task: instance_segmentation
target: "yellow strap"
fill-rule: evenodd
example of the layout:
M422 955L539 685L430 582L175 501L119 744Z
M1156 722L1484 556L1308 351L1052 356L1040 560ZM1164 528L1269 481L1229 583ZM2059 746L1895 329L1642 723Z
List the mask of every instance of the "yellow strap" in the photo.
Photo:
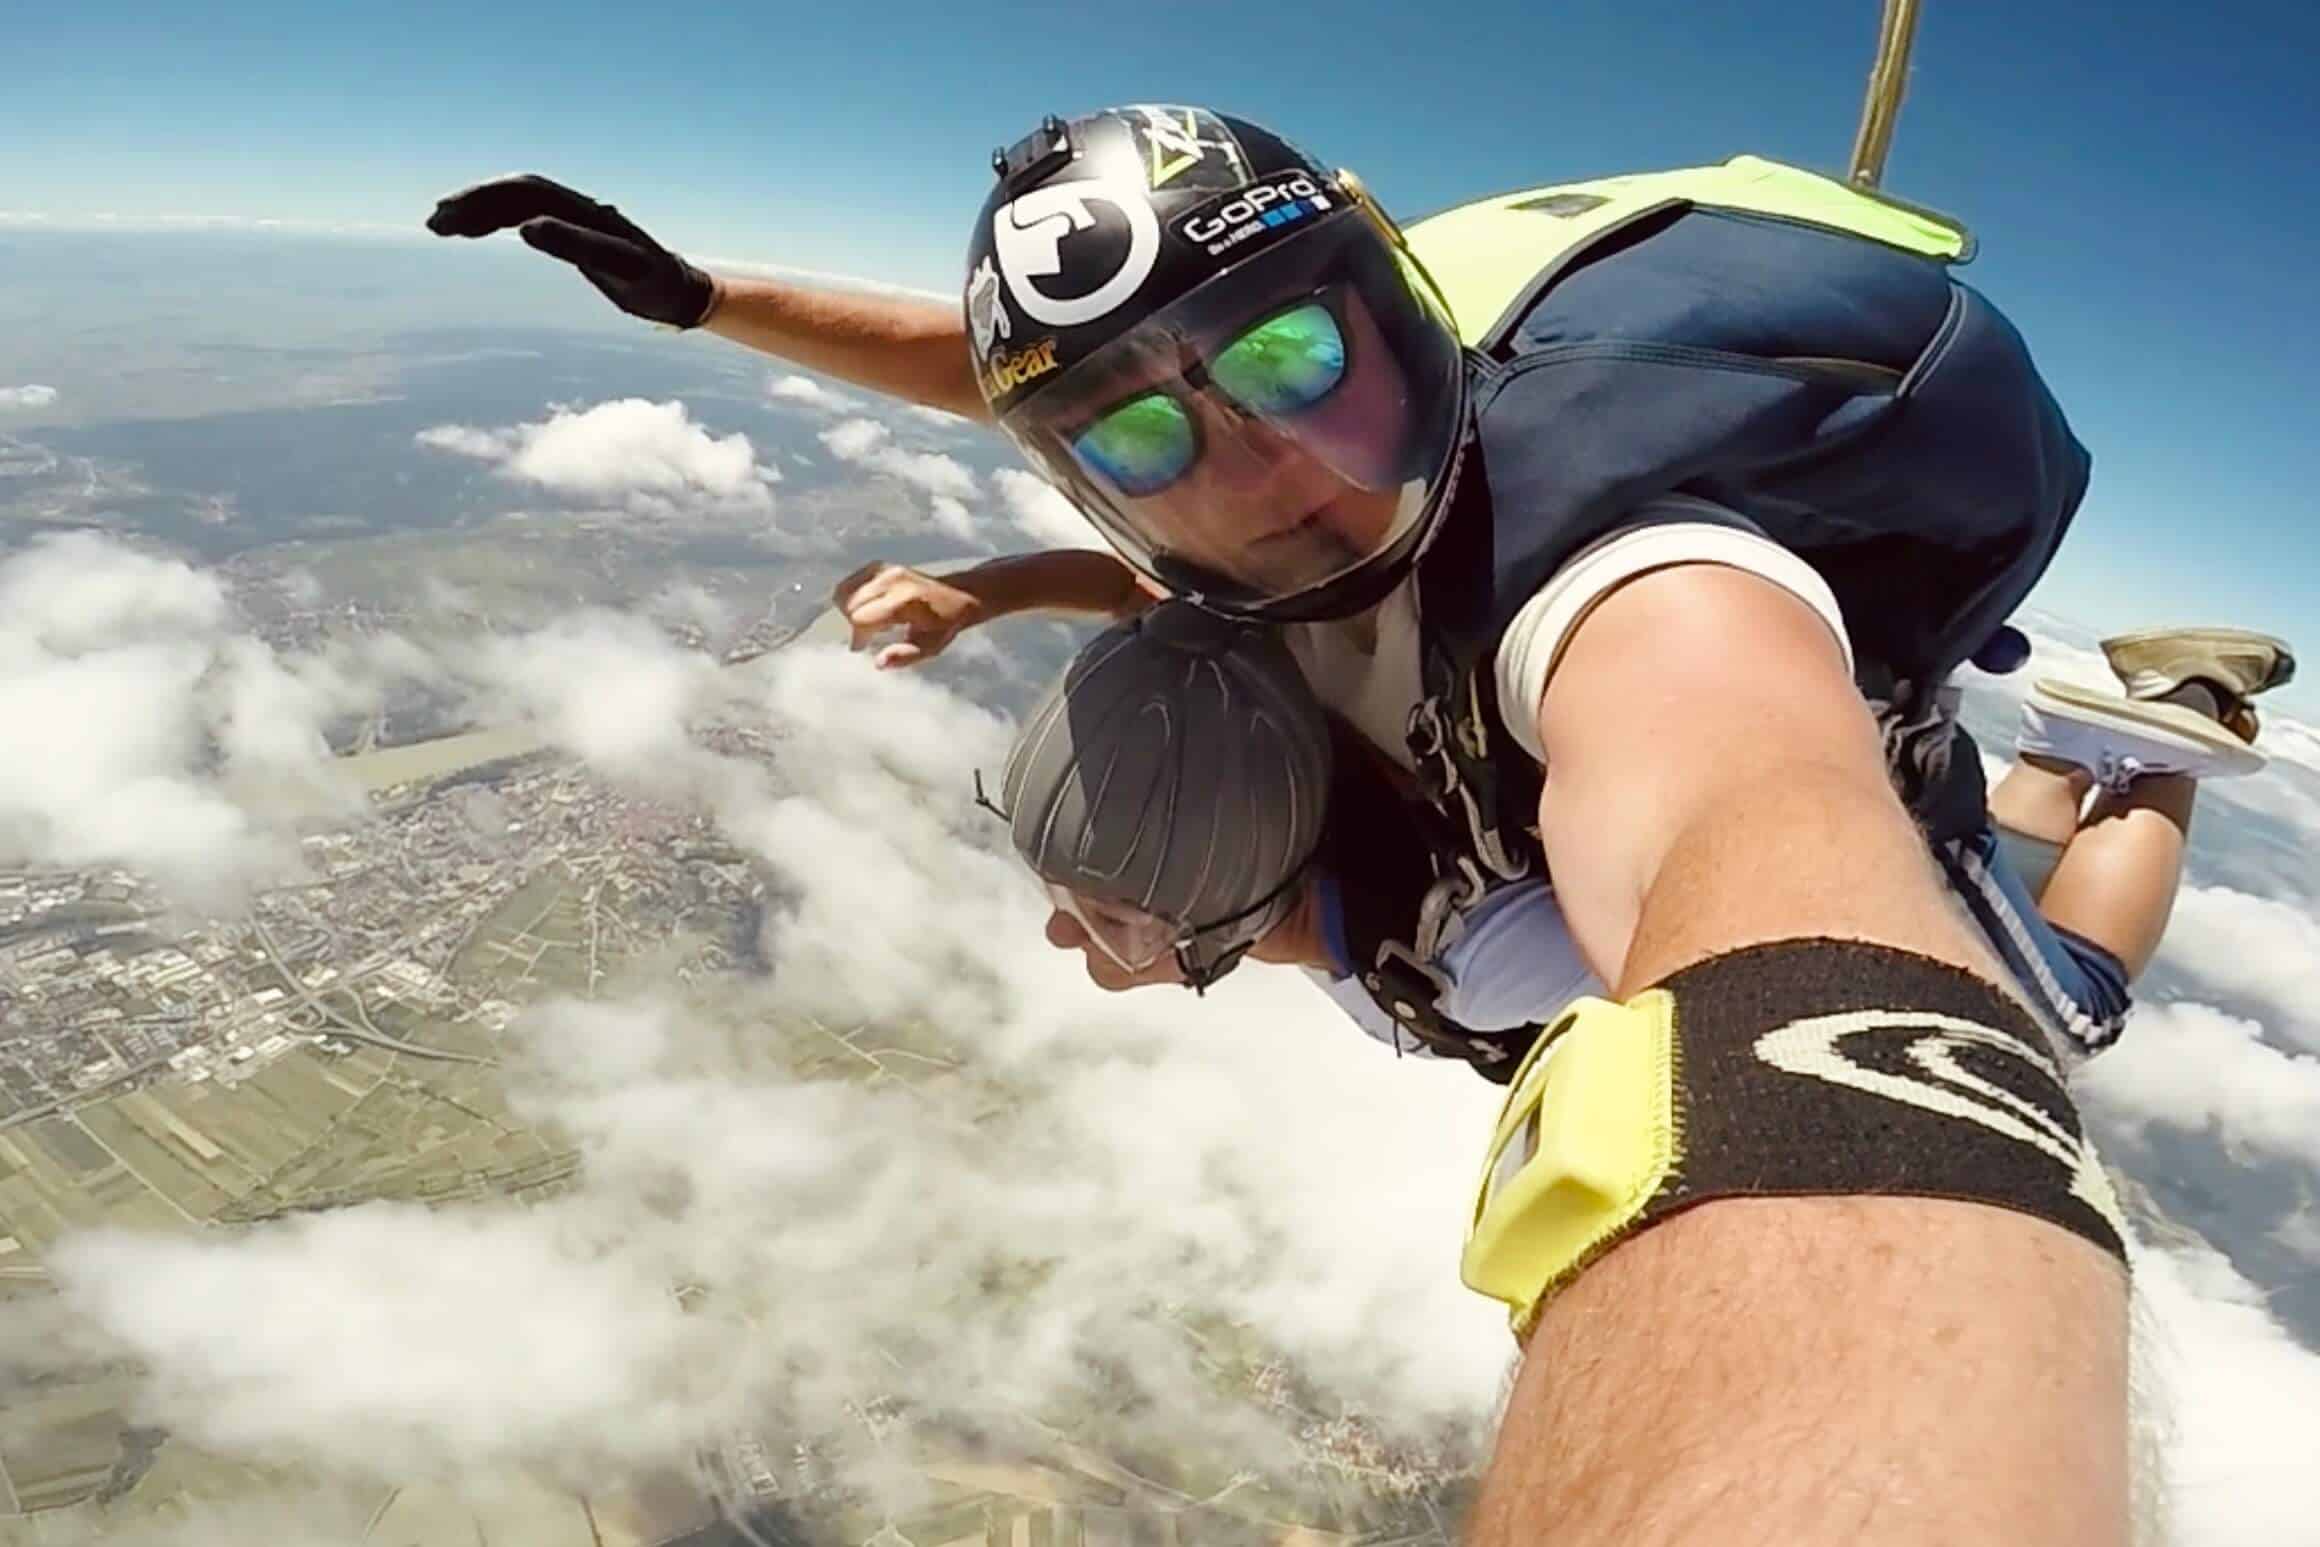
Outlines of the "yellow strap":
M1963 228L1931 214L1885 201L1834 179L1745 154L1719 165L1523 190L1455 208L1407 227L1409 245L1441 287L1456 317L1463 342L1473 347L1541 271L1603 231L1655 206L1674 201L1787 218L1843 231L1927 257L1954 262L1967 252L1971 239ZM1563 215L1516 207L1559 197L1575 207L1592 198L1604 201Z
M1493 1137L1461 1261L1461 1278L1471 1289L1509 1304L1520 1323L1544 1296L1635 1223L1678 1165L1681 1145L1676 1109L1674 999L1666 990L1653 988L1624 1005L1588 997L1575 1002L1534 1047L1512 1084Z

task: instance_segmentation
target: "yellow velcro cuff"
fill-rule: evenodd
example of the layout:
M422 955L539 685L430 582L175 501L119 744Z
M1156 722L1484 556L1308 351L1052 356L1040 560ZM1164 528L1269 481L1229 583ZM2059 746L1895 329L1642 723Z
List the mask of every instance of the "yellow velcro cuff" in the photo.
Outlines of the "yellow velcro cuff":
M1652 989L1623 1004L1590 998L1577 1000L1539 1040L1512 1082L1485 1162L1461 1262L1465 1285L1512 1307L1518 1325L1528 1320L1538 1303L1639 1219L1681 1159L1676 1102L1675 999L1665 989Z

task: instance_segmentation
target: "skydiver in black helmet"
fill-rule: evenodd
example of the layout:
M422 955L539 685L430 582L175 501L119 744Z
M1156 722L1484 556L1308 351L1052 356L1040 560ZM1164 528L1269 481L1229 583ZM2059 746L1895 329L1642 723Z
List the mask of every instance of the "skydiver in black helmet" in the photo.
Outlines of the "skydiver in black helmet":
M2083 496L2090 464L2008 320L1952 272L1971 244L1947 221L1763 160L1521 191L1398 229L1356 183L1253 122L1197 108L1140 105L1046 123L997 156L956 309L703 274L608 208L541 179L499 180L445 199L429 224L448 236L519 227L638 316L712 331L850 381L994 421L1142 581L1226 615L1281 623L1312 690L1428 799L1434 864L1504 884L1549 870L1573 936L1612 994L1534 1051L1491 1138L1464 1265L1470 1282L1508 1303L1530 1349L1473 1522L1475 1541L1636 1539L1728 1541L1736 1512L1766 1539L2117 1541L2125 1531L2125 1226L2061 1081L2056 1050L1926 856L1987 868L1997 856L1975 752L1952 719L1951 671L1992 643L2053 556ZM1118 601L1119 575L1074 559L1067 602ZM2187 682L2233 715L2240 684Z

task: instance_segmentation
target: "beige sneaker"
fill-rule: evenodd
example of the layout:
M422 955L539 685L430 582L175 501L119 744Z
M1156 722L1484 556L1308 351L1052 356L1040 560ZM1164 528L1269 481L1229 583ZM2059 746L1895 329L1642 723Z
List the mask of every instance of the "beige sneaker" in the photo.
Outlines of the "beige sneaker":
M2211 682L2235 700L2225 706L2222 723L2245 742L2253 742L2259 726L2255 715L2245 700L2292 680L2296 665L2291 646L2274 636L2235 628L2152 629L2102 640L2102 651L2133 701L2154 701L2195 678Z

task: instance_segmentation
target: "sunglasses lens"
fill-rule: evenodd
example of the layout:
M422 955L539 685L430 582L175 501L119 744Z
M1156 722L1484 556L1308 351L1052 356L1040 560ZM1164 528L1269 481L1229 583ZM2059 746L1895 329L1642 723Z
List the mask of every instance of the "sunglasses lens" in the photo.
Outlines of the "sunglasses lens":
M1311 408L1328 396L1345 377L1346 345L1334 316L1326 306L1314 301L1276 315L1239 336L1210 362L1210 375L1219 387L1250 412L1267 417L1287 417Z
M1128 498L1139 498L1154 494L1183 475L1194 459L1194 432L1184 406L1164 394L1150 393L1110 410L1079 433L1070 444L1080 463Z

